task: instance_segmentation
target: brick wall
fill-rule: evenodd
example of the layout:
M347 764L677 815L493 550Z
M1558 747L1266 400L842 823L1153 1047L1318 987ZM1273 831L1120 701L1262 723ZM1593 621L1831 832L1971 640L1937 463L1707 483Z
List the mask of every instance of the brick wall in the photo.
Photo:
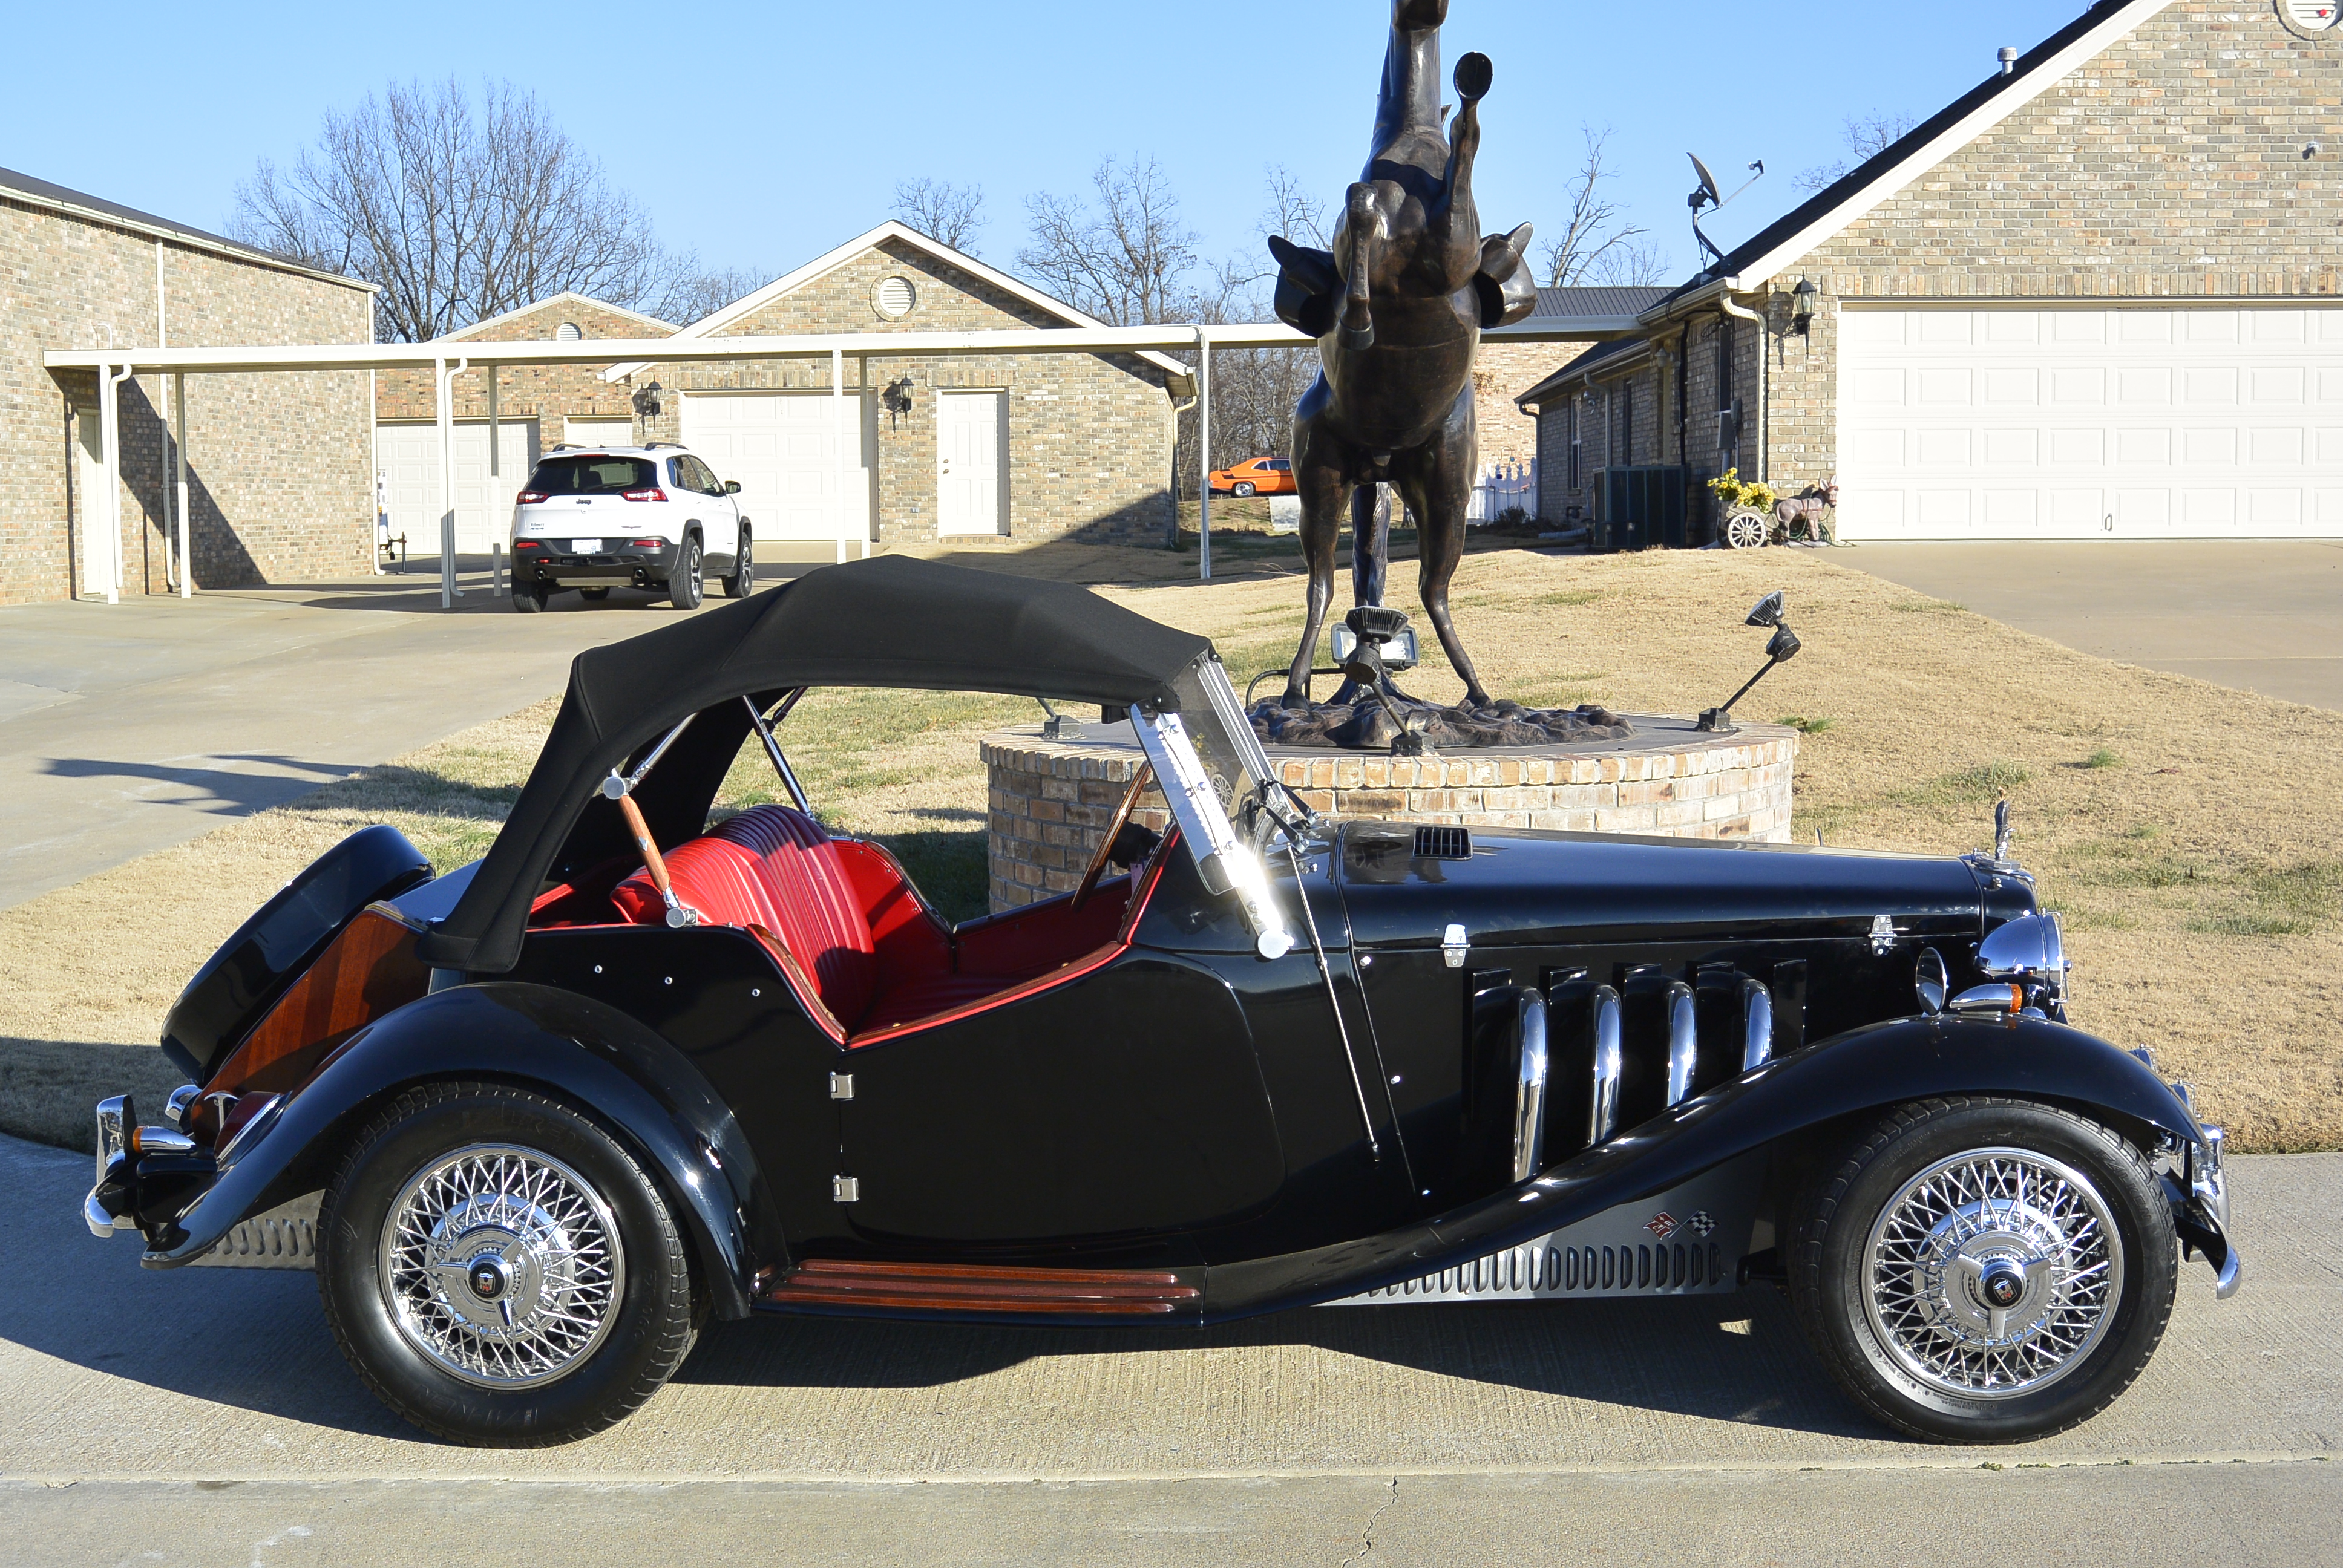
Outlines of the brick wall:
M98 381L94 373L52 375L39 361L45 349L155 344L156 246L153 238L0 198L0 604L65 598L78 589L80 531L100 508L84 488L76 447L85 419L97 450ZM361 372L187 377L187 473L196 587L351 577L369 571L373 558L368 377ZM171 344L358 343L372 339L371 296L362 289L166 242L163 259L165 328ZM168 474L167 377L148 375L123 385L122 510L126 592L163 591Z
M499 419L538 419L540 440L548 447L562 439L567 418L632 418L630 385L602 380L607 365L569 364L496 367ZM564 323L576 324L586 339L656 337L670 335L674 327L577 297L564 296L458 335L457 342L554 340ZM384 421L436 420L436 394L431 372L387 369L377 375L377 419ZM488 417L488 370L478 367L452 377L450 391L455 417L462 421Z
M1625 753L1588 757L1456 756L1408 759L1371 756L1275 759L1283 780L1321 813L1344 818L1392 819L1502 829L1537 829L1788 842L1797 732L1774 725L1745 725L1732 742L1681 749L1664 743ZM1005 731L987 737L980 748L989 773L989 857L991 908L998 912L1073 889L1142 759L1135 748L1052 742L1029 732ZM1136 815L1159 831L1169 819L1160 792L1151 786Z

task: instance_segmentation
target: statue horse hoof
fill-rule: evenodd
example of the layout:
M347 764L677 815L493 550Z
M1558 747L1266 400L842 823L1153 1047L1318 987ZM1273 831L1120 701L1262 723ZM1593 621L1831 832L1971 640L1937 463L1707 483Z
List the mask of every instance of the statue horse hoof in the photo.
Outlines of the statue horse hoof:
M1493 65L1489 56L1477 51L1465 54L1457 61L1453 75L1454 85L1460 97L1469 102L1481 100L1488 94L1493 80Z

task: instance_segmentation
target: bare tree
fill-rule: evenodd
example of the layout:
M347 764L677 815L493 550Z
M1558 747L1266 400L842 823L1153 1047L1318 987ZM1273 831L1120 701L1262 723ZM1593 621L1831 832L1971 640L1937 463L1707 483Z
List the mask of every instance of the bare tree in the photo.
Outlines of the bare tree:
M1607 163L1607 145L1612 130L1582 126L1584 151L1580 172L1566 188L1567 211L1557 236L1547 243L1544 250L1548 286L1649 285L1664 281L1668 272L1667 256L1644 228L1625 220L1620 205L1607 195L1604 186L1616 173Z
M769 270L740 267L699 269L692 257L685 256L657 302L640 307L660 319L680 325L693 324L757 290L779 274Z
M1039 193L1026 199L1031 236L1017 259L1027 271L1058 297L1111 325L1129 326L1192 318L1195 295L1188 281L1198 264L1198 237L1182 220L1178 198L1158 161L1135 156L1126 164L1107 157L1092 175L1094 200Z
M230 233L242 241L378 285L377 335L387 340L422 341L562 291L572 290L635 309L657 306L695 259L669 256L654 241L647 217L628 196L610 186L597 162L560 130L536 97L508 84L489 84L475 97L453 80L392 85L347 114L327 113L317 141L284 171L265 159L238 188Z
M1866 115L1846 116L1843 124L1842 140L1851 156L1833 163L1809 168L1794 176L1795 185L1810 193L1823 190L1904 136L1917 124L1912 116L1901 112L1874 111Z
M970 256L980 255L974 236L984 225L982 191L980 186L960 186L923 177L915 181L898 182L894 191L893 216L912 228Z

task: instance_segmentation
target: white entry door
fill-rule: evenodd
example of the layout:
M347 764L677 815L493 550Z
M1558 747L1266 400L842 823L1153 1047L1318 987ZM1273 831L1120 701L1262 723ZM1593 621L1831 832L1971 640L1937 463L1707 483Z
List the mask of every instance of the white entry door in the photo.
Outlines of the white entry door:
M836 399L828 392L691 393L682 402L681 432L684 443L709 463L719 479L740 482L737 499L758 540L866 539L869 536L871 457L876 436L860 395Z
M1849 539L2291 537L2343 535L2343 307L1890 308L1847 307L1840 318L1839 381L1840 534Z
M1007 532L1007 394L1001 391L941 391L937 394L939 431L938 528L944 535L998 535Z
M503 544L508 533L514 498L540 454L537 420L499 420L498 473L490 474L487 421L460 421L454 426L452 445L455 474L457 550L460 554L487 554L492 543ZM428 422L377 425L376 454L392 536L404 535L413 555L437 555L440 546L441 494L437 427Z

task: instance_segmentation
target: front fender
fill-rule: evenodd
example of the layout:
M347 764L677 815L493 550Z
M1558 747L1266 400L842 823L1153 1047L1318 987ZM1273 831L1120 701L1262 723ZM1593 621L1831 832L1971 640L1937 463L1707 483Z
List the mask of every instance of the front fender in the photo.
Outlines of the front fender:
M150 1268L171 1268L195 1261L240 1221L327 1184L365 1112L399 1089L425 1081L465 1078L537 1085L560 1095L607 1123L650 1161L694 1245L717 1316L746 1316L752 1281L760 1271L786 1267L786 1250L769 1193L733 1114L697 1069L674 1046L628 1014L564 990L533 984L494 982L446 989L398 1009L352 1038L312 1081L288 1098L257 1138L237 1151L202 1198L162 1232L143 1261Z
M1848 1031L1746 1072L1733 1081L1551 1167L1528 1181L1413 1226L1307 1252L1215 1266L1208 1273L1202 1309L1205 1321L1219 1321L1383 1288L1514 1246L1624 1204L1665 1191L1730 1159L1846 1116L1940 1095L1990 1094L2063 1104L2110 1122L2143 1142L2161 1132L2188 1146L2204 1146L2205 1135L2190 1111L2148 1067L2122 1049L2061 1023L2023 1017L1990 1019L1943 1015L1887 1021Z

